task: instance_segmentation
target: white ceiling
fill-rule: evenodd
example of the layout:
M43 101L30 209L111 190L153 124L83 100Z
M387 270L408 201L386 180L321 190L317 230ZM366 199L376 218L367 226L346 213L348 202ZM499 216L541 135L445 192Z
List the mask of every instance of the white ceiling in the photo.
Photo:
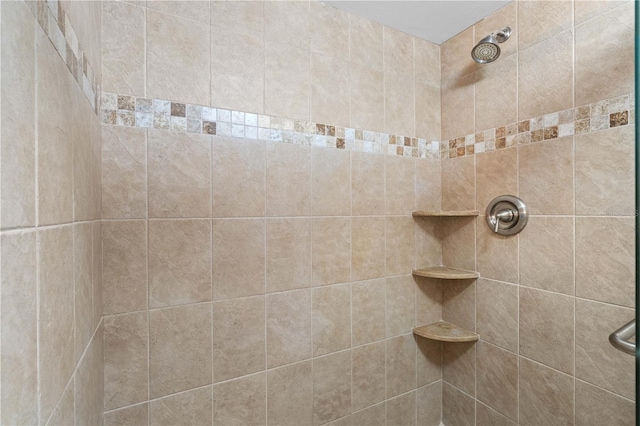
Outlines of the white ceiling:
M343 10L427 40L435 43L440 44L509 3L512 0L415 0L411 1L399 0L323 0L324 3Z

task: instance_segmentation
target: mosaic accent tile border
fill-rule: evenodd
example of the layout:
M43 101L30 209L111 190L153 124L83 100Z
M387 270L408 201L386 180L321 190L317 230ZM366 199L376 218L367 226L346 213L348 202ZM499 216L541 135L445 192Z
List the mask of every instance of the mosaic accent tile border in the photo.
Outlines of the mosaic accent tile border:
M100 89L94 70L86 57L68 17L58 0L29 0L27 4L39 25L47 36L80 87L97 115L99 111Z
M439 159L440 142L425 139L352 128L348 128L313 122L211 107L102 92L102 124L143 128L150 128L204 134L225 136L340 149L359 152L366 152L399 156Z
M635 104L635 94L630 94L596 102L591 104L544 115L469 135L440 142L440 158L457 158L506 148L579 134L594 132L611 128L634 124Z

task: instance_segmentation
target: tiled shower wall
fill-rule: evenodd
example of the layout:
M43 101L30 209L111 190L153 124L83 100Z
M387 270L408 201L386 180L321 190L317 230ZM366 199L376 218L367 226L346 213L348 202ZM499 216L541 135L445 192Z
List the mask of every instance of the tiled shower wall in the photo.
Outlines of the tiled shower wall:
M613 104L622 105L633 116L631 93L633 89L633 2L515 2L442 45L442 137L453 140L476 134L475 144L491 130L496 142L484 154L462 149L462 157L442 159L443 209L479 209L480 218L450 220L444 230L443 259L447 265L479 270L482 279L443 284L443 318L479 332L478 344L445 345L443 360L443 420L445 424L602 424L635 425L634 358L616 350L608 343L608 335L634 317L634 127L606 114ZM531 216L525 229L517 236L503 237L493 234L485 222L484 212L492 197L504 194L516 194L527 204ZM478 66L471 61L468 53L476 41L507 24L515 31L503 47L502 57L492 65ZM526 123L541 115L545 127L556 129L534 139L533 132L523 132L524 138L509 138L510 123ZM585 119L587 127L562 124ZM458 149L443 154L457 157Z
M1 171L2 204L0 225L1 259L1 420L1 424L101 424L103 415L103 359L101 279L101 123L93 107L99 77L92 74L91 69L100 69L100 6L93 2L47 2L1 1L2 60Z

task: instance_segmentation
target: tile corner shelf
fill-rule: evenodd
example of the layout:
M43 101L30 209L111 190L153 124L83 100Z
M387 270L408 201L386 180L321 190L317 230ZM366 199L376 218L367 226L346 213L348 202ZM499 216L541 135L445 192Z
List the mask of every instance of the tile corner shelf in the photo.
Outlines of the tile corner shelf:
M419 210L417 211L413 211L412 214L413 217L471 217L480 215L478 210L472 210L450 211L425 211Z
M435 267L431 267L420 269L413 270L413 275L430 278L443 279L455 280L466 279L475 279L480 277L479 272L458 269L441 266L437 266Z
M418 336L433 340L447 342L473 342L479 340L479 335L476 333L445 321L440 321L414 328L413 333Z

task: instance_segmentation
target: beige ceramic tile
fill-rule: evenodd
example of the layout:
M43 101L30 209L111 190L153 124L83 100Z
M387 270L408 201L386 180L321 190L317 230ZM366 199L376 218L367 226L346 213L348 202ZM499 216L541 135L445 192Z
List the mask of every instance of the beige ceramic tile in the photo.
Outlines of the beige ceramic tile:
M265 290L265 219L222 219L213 221L213 256L212 260L213 274L213 300L262 294Z
M519 374L519 422L523 425L560 424L573 424L574 418L574 379L570 376L556 371L539 364L520 357Z
M614 424L622 426L631 426L635 424L635 409L634 402L590 385L579 380L576 380L576 424L584 425L591 424Z
M103 276L103 248L102 225L102 221L94 221L92 224L92 251L93 255L92 259L93 303L93 318L94 330L103 318L104 295Z
M34 424L38 423L37 317L36 244L36 232L23 233L25 234L7 235L0 236L1 284L1 340L2 350L0 361L3 366L0 376L0 384L5 391L1 396L0 401L2 409L1 420L7 424ZM3 3L2 8L3 14L7 6Z
M614 216L633 215L635 207L634 190L634 131L632 127L627 127L580 135L576 136L575 154L576 182L576 214L593 215L610 215Z
M566 1L549 2L543 1L520 1L518 4L518 35L519 49L523 50L539 42L555 36L559 33L572 27L572 2Z
M46 424L47 425L68 425L75 424L74 402L75 396L73 381L69 381L69 383L62 394L58 403L54 409Z
M386 418L387 424L394 425L401 425L412 426L416 425L416 392L411 392L401 396L391 399L386 402Z
M104 126L102 136L102 217L107 219L142 218L147 217L146 158L146 133L144 129L115 126Z
M38 279L38 298L39 302L38 321L38 374L40 418L48 418L62 395L75 367L74 318L73 270L73 238L71 225L64 227L38 231L37 239Z
M104 343L105 347L104 356L104 380L105 384L104 393L104 403L106 411L148 400L148 347L149 343L147 312L142 312L129 314L105 317L104 328Z
M351 284L351 310L352 320L351 324L352 340L352 345L356 346L384 339L385 335L385 279L376 279L376 280L357 282Z
M73 224L73 234L74 300L74 318L75 362L79 361L87 346L95 330L93 322L93 250L93 227L91 222L83 222ZM96 244L101 243L97 240Z
M446 424L453 424L458 425L471 426L475 424L475 418L474 399L447 383L443 381L442 392L442 422Z
M479 426L514 426L517 424L498 412L487 406L477 401L476 402L476 424Z
M105 221L102 226L103 266L103 285L104 299L103 310L104 314L109 314L147 309L147 236L146 225L144 221Z
M476 208L480 213L484 215L489 204L495 197L508 194L513 195L518 195L517 187L518 183L517 166L517 149L505 149L493 152L478 154L476 158ZM453 162L461 161L456 159Z
M477 346L477 361L478 399L503 414L512 419L517 420L518 416L518 358L516 354L503 350L489 344L480 341Z
M569 30L539 43L520 52L518 56L518 119L522 120L531 118L548 113L564 110L572 107L573 77L573 33Z
M476 287L477 283L473 280L447 280L442 286L443 291L442 298L443 315L442 319L473 331L476 329L475 307Z
M483 279L479 279L477 283L476 315L477 325L477 333L481 336L483 340L507 349L513 352L517 352L518 326L518 290L517 286L497 282Z
M475 159L473 155L465 158L445 160L441 162L442 172L442 210L473 210L475 205L475 190L476 186L475 177Z
M312 305L311 290L299 290L268 295L266 301L267 319L267 367L271 368L311 358L312 354Z
M146 37L146 50L147 96L151 98L174 100L184 102L203 105L209 105L210 99L209 83L210 77L209 67L210 63L210 30L209 26L192 20L165 14L147 8ZM170 5L176 2L165 2ZM210 15L207 10L206 16Z
M488 35L502 29L506 26L511 27L511 34L508 40L500 45L501 53L501 57L505 58L518 51L518 37L519 35L517 19L517 12L518 2L511 2L482 20L475 25L475 44ZM491 67L491 65L477 65L478 69L482 70Z
M288 1L274 2L270 1L264 2L265 30L265 40L268 42L275 42L299 48L308 49L310 37L310 2L306 0L301 1L287 0Z
M476 395L476 342L465 342L454 344L443 344L442 373L443 380L461 390L469 395Z
M443 84L441 88L441 138L448 139L460 137L473 133L475 128L475 113L474 102L475 82L476 78L475 74L470 74L455 79Z
M384 217L353 217L351 221L352 230L351 239L352 246L351 255L351 279L355 281L360 280L385 277L385 221Z
M1 227L6 228L35 225L35 167L35 128L34 124L36 106L35 101L36 84L35 79L35 20L24 3L3 2L1 6L2 12L2 47L1 58L4 64L1 71L1 82L0 86L2 113L0 117L3 143L1 147L2 161L2 182L0 186L2 192Z
M442 223L442 263L447 266L461 269L476 270L476 224L480 222L474 217L470 218L447 218Z
M265 300L263 295L254 297L213 302L213 367L214 381L218 382L260 371L264 370L266 365L265 318Z
M312 224L310 219L304 218L289 218L285 219L267 219L266 224L266 292L281 291L312 286L311 269L311 242Z
M398 156L386 156L386 183L385 187L386 193L385 197L386 201L386 214L391 215L406 215L411 213L415 207L415 168L410 164L412 159Z
M441 280L432 279L420 277L414 277L416 288L416 325L422 325L441 320L442 314L443 309L442 302L442 285Z
M65 0L58 2L62 7L70 22L73 23L75 32L80 45L83 47L84 53L97 75L100 80L101 61L101 30L95 30L101 27L102 9L101 4L96 2L80 2Z
M417 422L419 425L434 426L441 424L442 402L442 382L440 381L424 387L417 390L416 398L418 402L417 407Z
M441 112L440 107L441 103L439 86L428 85L417 83L415 85L415 115L416 119L415 123L416 127L415 132L418 137L427 139L429 141L440 140L441 132Z
M211 303L202 304L149 311L149 359L150 397L154 398L210 384L212 380L212 331Z
M377 23L362 17L353 14L349 14L350 22L350 31L349 35L350 45L350 61L354 64L358 64L377 71L382 71L383 67L383 26Z
M159 399L154 400L149 403L149 410L150 424L170 426L180 424L211 424L212 420L212 386L197 389Z
M566 137L555 140L519 147L519 180L520 198L525 200L530 214L560 215L573 214L574 210L573 169L573 137Z
M389 337L405 334L410 332L415 324L415 313L416 285L411 274L399 277L387 278L386 283L386 308L385 312L386 322L386 336Z
M576 304L576 377L612 392L633 399L635 381L632 372L634 368L633 363L633 358L613 347L608 340L609 334L634 318L634 312L629 309L577 299Z
M352 152L351 157L351 198L352 214L356 216L378 214L384 214L385 204L384 192L385 190L385 156L356 152Z
M414 58L414 37L406 33L402 32L390 27L385 26L383 31L384 33L383 37L385 74L391 74L410 78L413 74Z
M576 295L580 297L627 306L634 307L634 279L635 257L634 240L634 218L576 218Z
M415 237L415 221L412 217L406 216L400 216L396 217L386 217L386 272L387 276L392 276L408 274L414 269Z
M311 120L315 122L349 127L350 119L350 89L349 64L347 61L313 53L311 57Z
M352 407L353 411L360 410L382 401L385 399L385 342L379 342L368 345L354 348L352 358L353 366L352 379L353 383L352 396Z
M313 355L318 356L342 350L351 347L351 334L350 330L351 320L351 315L350 284L341 284L343 285L327 286L314 289L312 295L312 305Z
M576 27L575 58L576 104L581 105L633 92L634 82L634 73L633 62L629 58L633 57L633 46L634 22L633 1L627 3L594 19ZM576 13L578 8L576 3Z
M518 120L517 111L514 107L517 103L517 77L518 67L517 56L502 58L493 66L482 69L476 73L475 96L475 131L478 132L516 122ZM503 104L504 108L496 107Z
M304 50L284 45L267 42L265 48L265 114L304 120L309 120L310 98L310 55L308 50ZM266 2L270 4L278 2Z
M349 14L346 12L335 7L318 2L310 2L310 48L311 52L333 57L344 60L349 60Z
M148 130L148 185L149 217L184 217L188 218L205 217L211 217L211 170L210 161L211 157L210 140L208 136L158 130Z
M415 161L416 169L416 181L415 208L421 210L440 210L442 203L442 182L441 162L438 160L430 160L418 159ZM418 224L424 223L428 223L428 221L417 221Z
M74 401L74 415L76 424L103 424L104 408L104 375L103 362L104 358L103 331L103 327L100 326L87 348L77 367L74 377L74 390L75 394Z
M245 377L213 386L214 397L213 420L214 424L263 425L266 423L266 382L267 378L266 373L261 373L256 375Z
M264 3L261 1L210 1L211 25L231 29L246 34L253 34L262 35L265 23L264 14Z
M417 386L419 387L436 382L442 378L442 353L443 343L429 339L418 338L416 339L417 349Z
M387 386L386 393L388 398L413 390L416 386L416 344L412 333L407 335L399 336L386 340L386 380Z
M350 160L350 153L344 150L317 148L311 148L312 180L312 214L318 216L348 216L351 211L351 198L350 177L351 173Z
M214 106L259 113L263 113L264 95L264 42L262 36L250 35L232 32L227 29L213 26L211 30L211 99ZM240 3L253 4L257 2L221 2L228 4Z
M313 359L313 425L319 425L343 417L351 412L351 387L352 364L350 351L344 351L322 357Z
M621 5L627 2L629 0L620 0L616 1L612 0L574 0L574 18L576 25L596 17L613 8Z
M103 4L102 13L102 59L103 69L102 89L108 92L138 96L145 96L145 8L136 5L123 2L110 1Z
M575 290L574 279L574 219L557 217L530 217L526 228L520 235L519 257L520 261L520 284L531 287L573 295Z
M203 22L209 24L210 22L209 5L209 1L175 1L153 0L148 0L146 6L151 9L155 9L165 13Z
M312 361L307 361L276 369L267 371L267 417L269 425L291 425L312 424L313 410L313 382Z
M229 217L264 216L265 210L265 161L266 149L263 142L215 136L213 140L212 149L212 209L213 217Z
M352 414L348 418L349 422L354 426L384 426L386 421L385 413L386 407L386 403L381 403L365 409Z
M416 83L419 83L432 86L440 86L441 80L440 52L441 50L439 45L420 38L416 37L414 39L415 65L415 72L414 76Z
M487 225L484 217L479 217L477 229L477 269L481 276L486 278L515 283L518 281L518 236L504 236L494 233L492 229Z
M267 216L306 216L311 214L311 148L278 143L267 143L266 182L266 208Z
M350 65L350 126L354 128L364 129L376 131L384 131L384 91L382 90L384 83L384 76L382 72L364 66L358 65L352 62Z
M406 76L390 74L385 74L384 92L385 96L384 102L385 108L385 124L384 131L391 134L411 136L415 135L415 88L412 80Z
M569 297L543 291L520 287L519 343L519 354L564 372L572 373L574 369L574 299Z
M344 218L340 217L338 218L317 218L313 219L312 242L312 276L314 285L322 285L348 282L350 274L350 263L349 254L351 247L351 221L349 217Z
M149 274L149 307L153 308L208 301L212 300L211 261L211 225L209 220L155 220L149 222L149 233L148 237L149 245L148 270Z
M474 28L470 27L440 45L440 51L442 83L457 81L462 77L471 74L476 71L478 65L473 60L470 55L471 50L474 45Z
M148 424L148 405L145 403L138 405L132 406L117 410L105 413L104 420L105 426L135 426Z
M92 196L94 172L93 168L99 168L99 163L93 161L94 154L91 127L91 123L95 116L93 111L76 85L74 92L73 105L71 115L76 118L75 122L72 127L73 175L73 213L74 221L85 221L92 218L93 201ZM98 140L102 138L98 131L97 136Z

